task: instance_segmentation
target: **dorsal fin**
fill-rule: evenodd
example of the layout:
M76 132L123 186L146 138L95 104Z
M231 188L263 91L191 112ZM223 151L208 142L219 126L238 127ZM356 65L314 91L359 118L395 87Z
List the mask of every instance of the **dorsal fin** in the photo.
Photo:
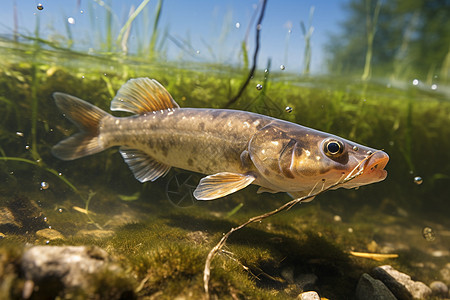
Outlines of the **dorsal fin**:
M179 106L173 99L169 93L160 83L153 79L145 78L135 78L137 79L132 79L125 83L119 90L111 103L111 111L124 111L139 114L143 114L147 112L163 110L170 108L179 108Z

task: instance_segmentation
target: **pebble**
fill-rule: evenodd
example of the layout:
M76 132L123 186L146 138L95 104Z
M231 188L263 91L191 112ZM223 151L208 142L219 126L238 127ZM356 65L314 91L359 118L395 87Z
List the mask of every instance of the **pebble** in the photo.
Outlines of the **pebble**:
M372 278L369 274L365 273L360 277L357 285L355 297L356 300L396 300L396 297L392 293L386 286L382 281Z
M318 293L314 291L307 291L309 292L304 292L298 295L297 299L304 300L319 300L321 299Z
M434 296L443 297L447 297L448 295L448 291L449 291L447 286L444 282L440 281L435 281L430 284L430 287Z
M443 282L447 284L448 285L450 285L450 263L447 263L440 271L440 272Z
M400 272L389 265L385 265L374 268L372 271L373 278L380 279L399 300L420 299L425 299L429 298L432 292L430 288L423 283L418 281L413 281L410 276L404 273Z
M14 231L22 227L22 226L19 222L14 216L12 212L9 208L4 207L0 207L0 228L5 228L7 232L8 231Z
M47 239L45 240L50 240L65 239L65 237L58 231L54 229L51 229L47 228L45 229L39 230L36 232L36 236L37 236L40 238Z

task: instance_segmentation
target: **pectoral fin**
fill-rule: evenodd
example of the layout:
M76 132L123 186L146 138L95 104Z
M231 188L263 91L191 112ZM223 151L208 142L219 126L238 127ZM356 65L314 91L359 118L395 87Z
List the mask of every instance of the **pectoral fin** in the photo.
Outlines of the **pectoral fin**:
M199 184L193 194L196 199L201 200L211 200L226 196L239 190L244 188L252 183L256 178L255 176L248 174L248 175L232 173L228 172L224 172L211 175L207 176L201 179Z

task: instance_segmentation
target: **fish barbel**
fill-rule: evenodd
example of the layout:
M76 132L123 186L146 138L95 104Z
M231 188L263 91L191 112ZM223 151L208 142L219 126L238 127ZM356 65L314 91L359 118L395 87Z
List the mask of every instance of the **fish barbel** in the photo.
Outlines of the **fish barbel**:
M130 112L135 115L127 117L115 117L87 102L73 96L58 92L54 93L55 102L64 115L81 130L52 147L52 154L63 160L71 160L94 154L114 146L120 146L120 153L139 182L153 181L169 172L171 166L209 175L201 179L194 193L197 200L209 200L219 198L254 184L260 186L258 192L287 192L293 197L298 197L311 193L320 181L321 189L334 184L360 166L362 161L368 158L361 175L340 186L351 188L384 180L388 173L384 169L389 159L387 154L333 135L267 116L240 110L180 108L161 84L149 78L139 78L130 80L121 87L111 103L111 110Z

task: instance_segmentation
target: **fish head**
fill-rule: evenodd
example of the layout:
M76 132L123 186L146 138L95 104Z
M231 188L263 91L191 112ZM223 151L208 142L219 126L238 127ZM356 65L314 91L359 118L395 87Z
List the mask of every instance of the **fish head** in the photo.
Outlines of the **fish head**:
M367 147L333 135L301 126L290 128L272 124L261 129L251 140L248 150L252 161L262 177L266 187L279 191L311 191L316 187L325 188L334 184L353 174L360 172L358 176L350 181L339 185L338 187L352 188L381 181L386 178L387 173L384 169L389 160L389 156L385 152Z
M377 150L336 136L317 136L317 155L323 163L317 168L321 176L321 180L333 184L353 175L358 174L355 178L347 182L340 184L337 188L341 187L348 188L355 188L360 186L378 182L384 180L387 176L387 172L385 168L389 160L388 154L381 150ZM297 159L300 160L299 156Z

